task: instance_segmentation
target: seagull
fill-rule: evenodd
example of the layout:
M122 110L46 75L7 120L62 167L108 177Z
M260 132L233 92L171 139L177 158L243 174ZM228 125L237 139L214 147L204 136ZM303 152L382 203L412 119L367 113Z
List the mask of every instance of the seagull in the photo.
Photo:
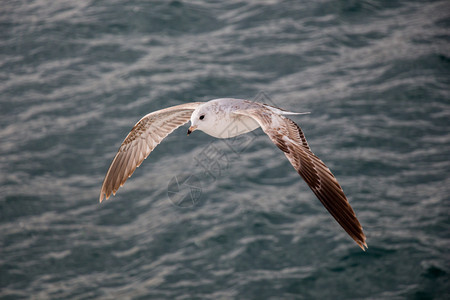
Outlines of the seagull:
M306 114L287 111L270 105L240 99L223 98L202 102L191 102L162 109L148 114L138 121L122 143L108 170L103 182L99 199L100 203L118 190L164 138L176 129L190 121L191 125L187 132L187 136L196 130L200 130L211 136L222 139L237 136L254 130L260 127L284 154L295 169L308 185L327 210L364 252L367 247L366 240L362 227L337 180L326 165L312 152L303 132L299 126L285 115Z

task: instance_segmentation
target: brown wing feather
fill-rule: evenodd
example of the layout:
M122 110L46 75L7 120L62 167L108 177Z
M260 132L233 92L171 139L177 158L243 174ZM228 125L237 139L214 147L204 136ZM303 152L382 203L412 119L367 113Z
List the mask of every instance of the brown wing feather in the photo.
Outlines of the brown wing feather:
M312 153L304 135L300 127L291 120L283 116L274 113L267 109L249 109L236 112L238 114L246 115L254 118L260 125L263 130L278 147L283 151L290 162L325 207L335 219L363 250L367 247L365 235L360 224L341 187L334 176L329 169L317 156Z
M193 102L171 107L150 113L137 122L125 139L119 149L109 168L102 185L99 201L102 202L104 198L108 199L113 192L114 196L117 191L133 173L135 170L151 152L165 137L176 129L189 121L192 113L202 102Z

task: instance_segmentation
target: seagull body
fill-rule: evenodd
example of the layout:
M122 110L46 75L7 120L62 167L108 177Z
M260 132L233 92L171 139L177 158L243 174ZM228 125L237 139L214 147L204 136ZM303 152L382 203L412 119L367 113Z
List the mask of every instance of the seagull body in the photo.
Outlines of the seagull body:
M360 224L342 189L334 176L328 168L317 156L313 154L300 127L284 115L293 115L306 114L286 111L269 105L238 99L223 98L204 102L197 102L187 103L152 112L138 121L121 145L105 177L102 187L99 200L108 199L111 193L115 194L120 186L132 175L134 171L158 144L170 133L190 120L191 124L188 130L188 135L197 129L217 138L229 138L249 132L261 127L277 147L282 150L292 165L325 207L335 219L363 250L367 249L366 239Z

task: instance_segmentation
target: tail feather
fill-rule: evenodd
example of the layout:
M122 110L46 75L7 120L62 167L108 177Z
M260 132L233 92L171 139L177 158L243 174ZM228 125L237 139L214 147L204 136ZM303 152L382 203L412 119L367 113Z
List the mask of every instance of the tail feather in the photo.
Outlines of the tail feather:
M297 115L310 114L310 112L293 112L287 111L277 107L271 105L265 104L263 105L265 106L271 110L275 113L282 115Z
M297 112L281 111L281 113L279 114L286 115L299 115L310 114L310 112L299 112L301 113Z

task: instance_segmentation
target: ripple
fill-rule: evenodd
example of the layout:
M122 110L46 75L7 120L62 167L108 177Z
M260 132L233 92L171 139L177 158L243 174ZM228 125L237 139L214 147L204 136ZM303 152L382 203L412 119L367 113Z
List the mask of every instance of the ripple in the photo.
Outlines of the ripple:
M153 1L145 4L131 1L85 2L39 0L27 3L9 1L2 5L0 38L0 169L0 249L0 297L60 299L73 298L175 299L366 298L444 298L448 293L448 252L449 155L448 28L448 3L444 1L425 3L391 1L295 2L290 1L226 2ZM190 101L201 101L222 97L253 98L257 96L268 103L296 111L312 111L310 115L293 118L303 129L314 152L326 162L340 182L367 233L369 249L363 253L332 219L275 145L259 130L253 132L250 145L234 152L223 142L199 133L188 138L183 130L176 131L163 142L109 202L97 204L100 183L119 144L137 120L153 110ZM188 208L175 207L167 196L167 186L174 176L187 173L199 175L202 185L202 204ZM207 177L194 160L210 143L231 157L229 164L217 177Z

